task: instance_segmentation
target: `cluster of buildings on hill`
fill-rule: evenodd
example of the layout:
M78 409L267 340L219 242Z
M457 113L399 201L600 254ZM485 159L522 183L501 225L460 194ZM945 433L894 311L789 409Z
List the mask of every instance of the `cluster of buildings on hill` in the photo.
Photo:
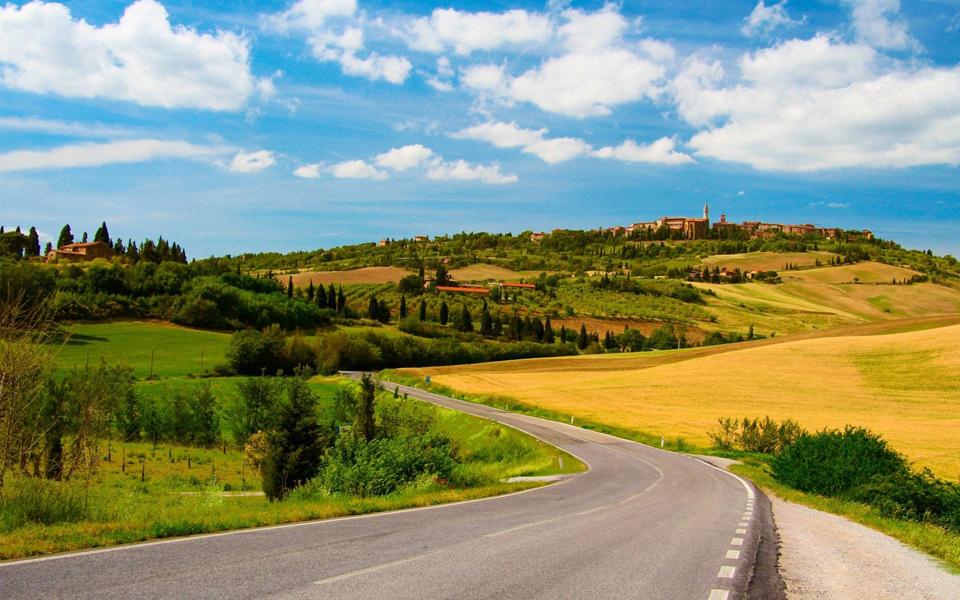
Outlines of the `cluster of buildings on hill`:
M649 240L680 239L684 240L741 238L746 239L759 239L773 237L778 234L801 235L815 235L830 239L836 239L844 233L866 239L873 239L873 233L868 230L847 232L835 227L818 227L812 224L787 224L756 221L746 221L739 223L728 221L723 213L718 221L711 223L709 215L709 205L705 203L702 217L673 217L665 216L653 221L635 223L628 226L617 226L593 231L636 239ZM537 242L543 239L547 233L532 233L531 240Z

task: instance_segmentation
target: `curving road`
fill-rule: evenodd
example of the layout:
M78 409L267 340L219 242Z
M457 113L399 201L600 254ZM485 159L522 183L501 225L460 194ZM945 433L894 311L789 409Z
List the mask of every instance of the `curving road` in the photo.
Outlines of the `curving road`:
M0 595L4 598L373 598L377 599L470 598L614 598L719 600L746 597L749 583L775 575L757 559L760 533L769 529L769 504L748 483L702 461L567 425L457 400L400 385L409 396L503 423L532 434L581 458L590 466L589 471L534 490L489 499L425 508L170 540L0 564Z

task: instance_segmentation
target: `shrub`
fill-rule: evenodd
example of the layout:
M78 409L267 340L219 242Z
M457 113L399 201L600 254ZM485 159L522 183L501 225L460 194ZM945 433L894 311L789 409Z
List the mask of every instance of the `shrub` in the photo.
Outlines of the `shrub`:
M740 420L731 418L720 418L718 430L709 434L715 446L722 449L771 454L779 452L794 442L804 431L795 421L787 420L779 423L766 416L763 420L745 418Z
M928 469L920 473L903 472L878 476L853 490L850 495L854 499L874 506L887 516L896 518L933 523L960 532L960 485L936 478Z
M61 523L82 521L90 517L83 495L77 488L60 483L33 478L22 478L12 483L0 498L0 532L9 532L29 524L52 525Z
M786 447L772 462L772 474L775 479L799 490L829 496L841 495L869 482L879 476L895 476L909 473L904 458L890 448L885 440L865 429L848 426L843 431L833 430L824 430L817 433L800 435L794 443Z
M283 333L278 326L270 326L262 332L254 330L246 330L235 333L231 338L230 345L226 353L226 358L235 371L240 374L251 375L258 375L265 371L271 375L280 370L284 370L289 366L286 354L286 341Z

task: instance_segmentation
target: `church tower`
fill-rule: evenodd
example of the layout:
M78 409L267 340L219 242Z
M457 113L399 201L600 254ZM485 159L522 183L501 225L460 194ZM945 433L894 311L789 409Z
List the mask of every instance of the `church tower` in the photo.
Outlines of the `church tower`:
M708 202L705 202L703 210L703 217L708 223L709 225L709 209Z

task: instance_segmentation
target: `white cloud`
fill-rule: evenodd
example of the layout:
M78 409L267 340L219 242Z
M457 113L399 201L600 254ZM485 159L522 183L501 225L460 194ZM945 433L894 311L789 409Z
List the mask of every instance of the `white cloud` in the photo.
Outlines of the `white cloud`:
M160 159L192 159L207 160L229 153L233 149L223 146L201 146L184 141L149 139L126 140L101 143L87 143L62 146L46 150L19 150L0 154L0 172L6 172L60 168L95 167L113 164L134 163Z
M594 156L605 159L615 159L627 162L639 162L656 164L671 165L689 164L695 162L689 155L675 150L675 140L668 137L663 137L647 145L638 145L633 139L628 139L618 146L613 147L609 146L598 149L594 152Z
M31 2L19 7L9 3L0 8L0 82L7 87L35 93L51 93L67 97L100 98L128 101L147 106L220 110L239 110L245 105L256 84L249 67L249 43L245 38L229 32L202 33L185 26L171 27L166 9L154 0L139 0L126 8L118 22L98 27L73 18L65 5L58 3Z
M960 163L960 67L911 69L891 62L883 68L871 49L861 44L844 44L822 35L808 40L794 40L741 58L741 80L722 86L723 71L719 64L691 58L673 84L680 115L692 124L708 126L694 135L688 144L698 156L745 163L762 170L807 171L851 167L871 168Z
M454 71L450 64L450 60L446 57L439 57L437 61L436 75L430 76L426 79L427 83L436 90L443 92L451 91L455 88L449 80L454 76Z
M499 148L521 147L524 152L533 154L550 164L561 162L589 153L592 149L589 144L580 139L568 137L556 138L546 138L547 128L535 130L521 128L514 122L487 122L450 134L453 138L485 141Z
M24 117L0 117L0 129L11 131L27 131L60 136L109 138L126 137L139 132L128 128L98 123L85 123Z
M298 177L310 179L316 179L321 177L323 165L319 163L309 164L302 165L293 171L293 174Z
M364 77L371 80L383 80L395 84L402 84L406 79L412 67L411 63L404 57L396 56L381 56L376 53L372 53L365 58L358 58L354 53L345 52L338 58L342 69L345 74Z
M363 160L348 160L332 165L328 170L335 178L348 179L386 179L387 175L372 166Z
M452 180L469 181L473 180L488 184L506 184L518 182L519 178L515 175L502 173L498 164L485 165L470 163L461 159L451 162L440 163L427 170L427 178L434 180Z
M241 150L234 156L229 164L228 169L233 172L242 173L258 173L272 166L275 162L274 154L270 151L262 150L251 152L246 152Z
M492 94L506 101L523 101L532 103L543 110L575 117L600 116L610 114L613 108L619 105L657 96L660 90L658 86L667 71L661 61L673 59L672 46L651 39L636 47L622 40L629 23L611 4L598 11L590 12L570 9L562 13L566 23L560 27L557 34L564 51L562 55L545 60L539 67L530 69L516 77L509 76L503 67L489 64L472 66L465 70L461 82L467 88L485 94Z
M406 27L401 34L410 48L427 52L438 53L452 49L456 54L467 55L475 51L489 51L509 47L517 47L546 44L553 32L553 27L548 16L516 9L500 13L484 12L464 12L449 8L437 8L429 16L416 19Z
M843 0L852 10L854 31L859 39L878 48L901 49L916 43L907 32L906 24L897 18L900 8L900 0Z
M787 13L785 7L788 0L783 0L777 4L766 5L763 0L759 0L751 13L744 21L741 32L744 36L751 37L760 34L767 34L782 26L796 25L798 22L791 19Z
M434 154L432 150L419 144L414 144L405 146L398 148L394 148L375 157L374 162L379 166L385 168L389 168L395 171L405 171L422 165L434 158Z
M356 0L299 0L283 13L271 17L268 22L281 31L286 31L292 29L303 29L314 30L322 27L330 17L349 17L356 13Z

